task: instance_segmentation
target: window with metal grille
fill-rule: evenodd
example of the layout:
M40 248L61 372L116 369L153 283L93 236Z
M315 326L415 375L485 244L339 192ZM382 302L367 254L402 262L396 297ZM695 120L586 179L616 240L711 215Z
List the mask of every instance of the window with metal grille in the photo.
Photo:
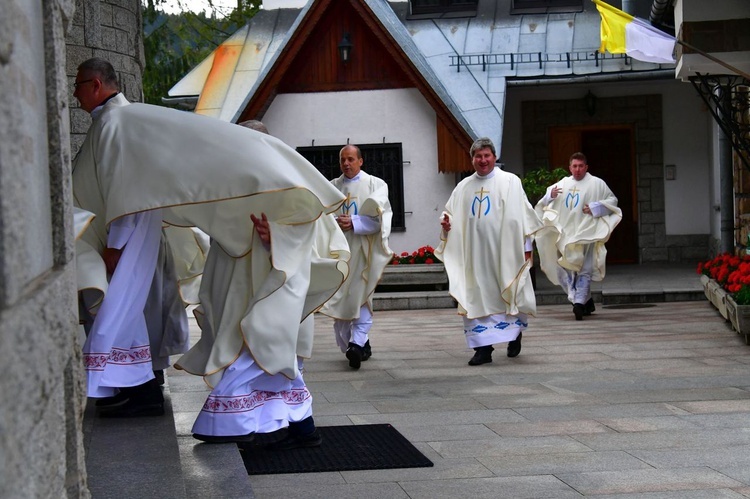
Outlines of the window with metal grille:
M393 209L392 231L405 231L402 147L400 143L385 143L383 144L374 144L358 145L362 154L363 160L362 170L385 181L389 188L389 200ZM298 147L297 151L318 169L324 176L330 180L337 178L341 175L339 163L339 152L344 145L330 146Z
M511 14L529 14L555 12L581 12L583 9L583 0L512 0L511 10Z
M421 16L438 17L443 14L462 13L469 15L476 15L478 0L410 0L410 16Z

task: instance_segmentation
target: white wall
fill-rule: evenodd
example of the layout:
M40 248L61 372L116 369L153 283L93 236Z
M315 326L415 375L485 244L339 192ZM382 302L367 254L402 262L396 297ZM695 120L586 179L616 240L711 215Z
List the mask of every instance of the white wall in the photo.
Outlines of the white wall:
M391 248L396 252L411 251L428 244L436 246L439 239L439 216L455 184L455 176L451 174L439 174L437 167L436 114L416 89L397 89L353 92L282 94L277 96L262 119L271 133L293 147L318 146L351 144L402 143L404 166L404 195L406 232L393 232L390 239ZM367 163L362 167L367 172Z
M521 132L521 102L527 100L580 99L590 90L599 98L631 95L661 94L663 111L664 165L676 165L676 180L665 181L665 214L667 235L706 234L711 232L711 207L714 203L710 185L712 165L710 150L712 116L691 84L673 80L654 82L631 82L619 84L608 83L602 84L558 86L512 87L507 91L503 147L500 156L507 169L519 174L523 172Z

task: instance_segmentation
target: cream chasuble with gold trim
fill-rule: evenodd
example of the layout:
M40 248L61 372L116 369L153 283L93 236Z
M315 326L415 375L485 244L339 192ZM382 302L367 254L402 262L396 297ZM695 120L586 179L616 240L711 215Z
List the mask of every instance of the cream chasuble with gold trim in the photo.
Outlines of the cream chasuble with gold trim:
M547 277L553 284L560 285L557 273L557 266L576 272L580 271L584 261L584 250L586 245L594 244L592 280L599 281L604 278L606 271L606 251L605 244L622 218L622 212L617 206L617 199L603 180L587 173L582 180L576 181L572 175L565 178L548 188L545 198L549 199L552 187L559 186L563 191L546 206L543 198L536 206L536 211L546 227L536 235L536 244L539 254L541 267ZM608 209L608 214L598 217L583 213L583 206L597 202Z
M496 168L485 178L475 174L461 181L456 187L446 205L445 212L450 219L451 231L443 234L435 255L444 262L449 281L450 293L459 303L459 313L470 319L502 313L515 315L520 312L533 315L536 311L536 301L529 274L530 264L525 258L525 239L541 228L541 222L526 198L520 179L515 175Z
M274 137L213 118L145 104L108 106L96 117L75 161L73 173L74 196L77 205L96 214L93 234L106 234L106 225L125 215L161 208L163 221L171 225L201 228L229 258L245 260L236 275L216 262L212 272L223 272L221 279L237 280L247 299L228 314L235 322L222 321L214 337L191 349L178 363L193 374L214 374L239 356L239 346L245 343L258 364L270 374L281 373L290 378L298 376L296 359L301 321L335 292L346 277L348 253L344 240L329 234L330 248L318 248L319 259L311 248L317 232L313 222L337 209L345 197L293 149ZM271 226L271 259L254 231L249 214L266 214ZM237 350L229 360L228 350ZM120 95L111 100L127 101ZM214 348L223 353L213 355Z
M336 213L374 217L378 217L380 221L380 231L373 234L359 235L349 231L344 233L349 244L351 255L349 262L349 277L334 296L321 308L321 313L337 319L348 320L359 318L361 307L366 304L371 311L374 290L393 254L389 247L388 242L391 228L392 210L388 197L388 187L385 181L360 170L357 181L347 181L344 175L330 182L346 196L345 201Z

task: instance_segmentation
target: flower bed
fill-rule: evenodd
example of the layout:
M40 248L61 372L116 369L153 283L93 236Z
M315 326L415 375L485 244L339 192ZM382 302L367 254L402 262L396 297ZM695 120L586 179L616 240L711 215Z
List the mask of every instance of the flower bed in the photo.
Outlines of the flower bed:
M399 255L395 253L390 263L392 265L404 265L425 264L430 265L441 262L434 256L434 248L428 245L422 247L411 253L403 252Z
M733 328L740 334L744 336L745 344L750 345L750 305L738 305L732 297L733 296L727 294L726 305L728 316Z
M739 334L743 335L746 344L750 344L750 256L739 256L724 254L708 261L700 263L697 269L698 273L702 274L701 279L707 299L712 303Z
M434 255L434 250L430 245L422 247L411 253L403 252L399 255L395 254L390 264L386 267L378 287L378 291L409 291L432 290L447 290L448 281L444 266Z

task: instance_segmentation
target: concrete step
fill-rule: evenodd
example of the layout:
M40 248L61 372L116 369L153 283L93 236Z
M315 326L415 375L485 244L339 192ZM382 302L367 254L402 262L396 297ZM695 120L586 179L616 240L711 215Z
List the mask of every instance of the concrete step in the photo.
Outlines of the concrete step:
M457 304L447 290L441 291L400 291L376 292L373 301L373 307L375 311L384 310L415 310L436 308L455 308ZM677 290L633 291L628 290L620 291L592 291L592 297L595 303L605 305L676 302L681 301L698 301L705 300L705 293L701 290ZM559 289L541 289L536 291L536 297L537 305L559 305L568 304L567 296Z

